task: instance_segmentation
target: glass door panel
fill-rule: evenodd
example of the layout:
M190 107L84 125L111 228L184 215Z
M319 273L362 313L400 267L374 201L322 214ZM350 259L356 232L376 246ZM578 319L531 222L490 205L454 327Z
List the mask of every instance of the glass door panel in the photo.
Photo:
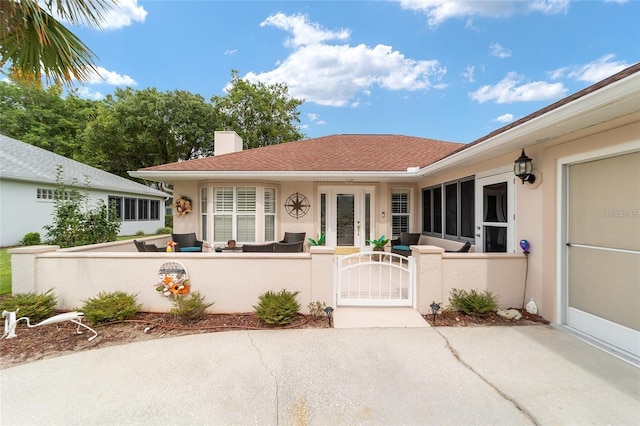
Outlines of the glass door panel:
M337 246L355 246L355 227L356 223L355 216L355 198L354 194L337 194L336 199L336 209L337 217L336 226Z

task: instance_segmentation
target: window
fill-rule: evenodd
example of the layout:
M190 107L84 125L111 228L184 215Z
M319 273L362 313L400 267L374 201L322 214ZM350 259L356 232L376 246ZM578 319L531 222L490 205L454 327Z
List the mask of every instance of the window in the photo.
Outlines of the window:
M123 201L122 197L109 196L108 199L109 207L110 209L112 205L115 209L116 215L121 221L122 219L122 201Z
M276 198L275 189L271 188L265 188L264 191L264 240L267 241L275 241L275 224L276 202Z
M438 237L456 240L467 239L474 239L475 213L475 184L473 176L422 190L422 233Z
M400 233L409 231L410 215L409 190L392 190L391 195L391 214L392 234L393 238L399 237Z
M214 241L225 241L232 239L242 242L256 242L256 218L257 208L255 187L226 187L224 188L214 188L214 210L213 215Z
M53 201L57 198L61 200L71 200L72 191L62 191L54 189L37 188L36 193L36 198L39 200Z
M138 220L149 220L149 200L147 199L138 199Z
M160 220L160 201L156 200L150 200L150 219L153 220Z
M202 234L204 241L208 241L207 217L208 215L208 188L201 188L201 195L200 193L201 207L200 209L201 213L201 225L202 231L201 236Z
M136 208L137 200L134 198L124 198L124 219L125 221L130 220L135 220L137 219Z

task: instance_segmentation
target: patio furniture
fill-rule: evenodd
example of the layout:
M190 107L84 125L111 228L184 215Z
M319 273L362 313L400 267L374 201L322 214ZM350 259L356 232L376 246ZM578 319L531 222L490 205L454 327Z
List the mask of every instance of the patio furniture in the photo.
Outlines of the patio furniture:
M178 234L172 233L172 239L177 245L177 252L202 252L203 245L203 241L197 240L196 233L192 233Z
M275 243L268 243L264 244L243 244L242 248L242 252L273 252Z
M138 241L134 239L133 241L139 253L140 252L145 252L146 250L144 244L144 242Z
M457 250L445 250L445 252L452 252L465 253L469 252L469 251L471 247L471 244L468 240L467 242Z
M285 234L283 240L279 241L279 243L289 243L304 242L305 240L306 233L304 232L293 233L291 232L285 232Z
M395 239L391 241L391 252L397 254L407 257L411 255L411 251L410 246L417 244L420 238L420 233L401 232L399 238Z
M303 248L304 240L300 241L287 243L279 242L274 244L274 252L287 253L294 253L303 252Z
M164 252L165 250L166 249L157 246L157 245L144 242L143 241L144 248L146 252Z

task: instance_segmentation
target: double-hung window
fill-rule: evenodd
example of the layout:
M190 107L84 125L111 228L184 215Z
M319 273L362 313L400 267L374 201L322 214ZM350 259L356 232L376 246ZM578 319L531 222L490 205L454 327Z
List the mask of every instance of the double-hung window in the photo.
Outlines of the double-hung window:
M401 189L393 189L391 192L391 216L392 234L393 238L397 238L401 232L409 232L410 216L410 194L409 190Z
M213 189L214 202L213 223L214 241L226 241L232 239L242 242L256 242L256 187L219 187Z
M276 205L276 194L274 188L264 188L264 195L263 205L264 213L264 241L275 241L275 233Z

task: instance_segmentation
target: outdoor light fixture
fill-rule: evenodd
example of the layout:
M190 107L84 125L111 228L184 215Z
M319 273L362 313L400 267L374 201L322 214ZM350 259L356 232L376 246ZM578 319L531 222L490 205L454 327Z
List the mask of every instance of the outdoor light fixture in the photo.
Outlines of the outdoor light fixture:
M514 166L514 173L517 177L521 179L524 185L525 181L531 184L535 183L535 177L532 173L533 170L532 159L526 156L524 149L522 149L522 153L520 157L515 161Z
M328 318L329 326L331 327L333 326L332 321L332 313L334 309L331 307L329 306L324 309L324 311Z
M437 313L440 309L441 308L439 304L434 301L433 301L430 307L432 309L433 317L433 322L435 326L436 317Z

